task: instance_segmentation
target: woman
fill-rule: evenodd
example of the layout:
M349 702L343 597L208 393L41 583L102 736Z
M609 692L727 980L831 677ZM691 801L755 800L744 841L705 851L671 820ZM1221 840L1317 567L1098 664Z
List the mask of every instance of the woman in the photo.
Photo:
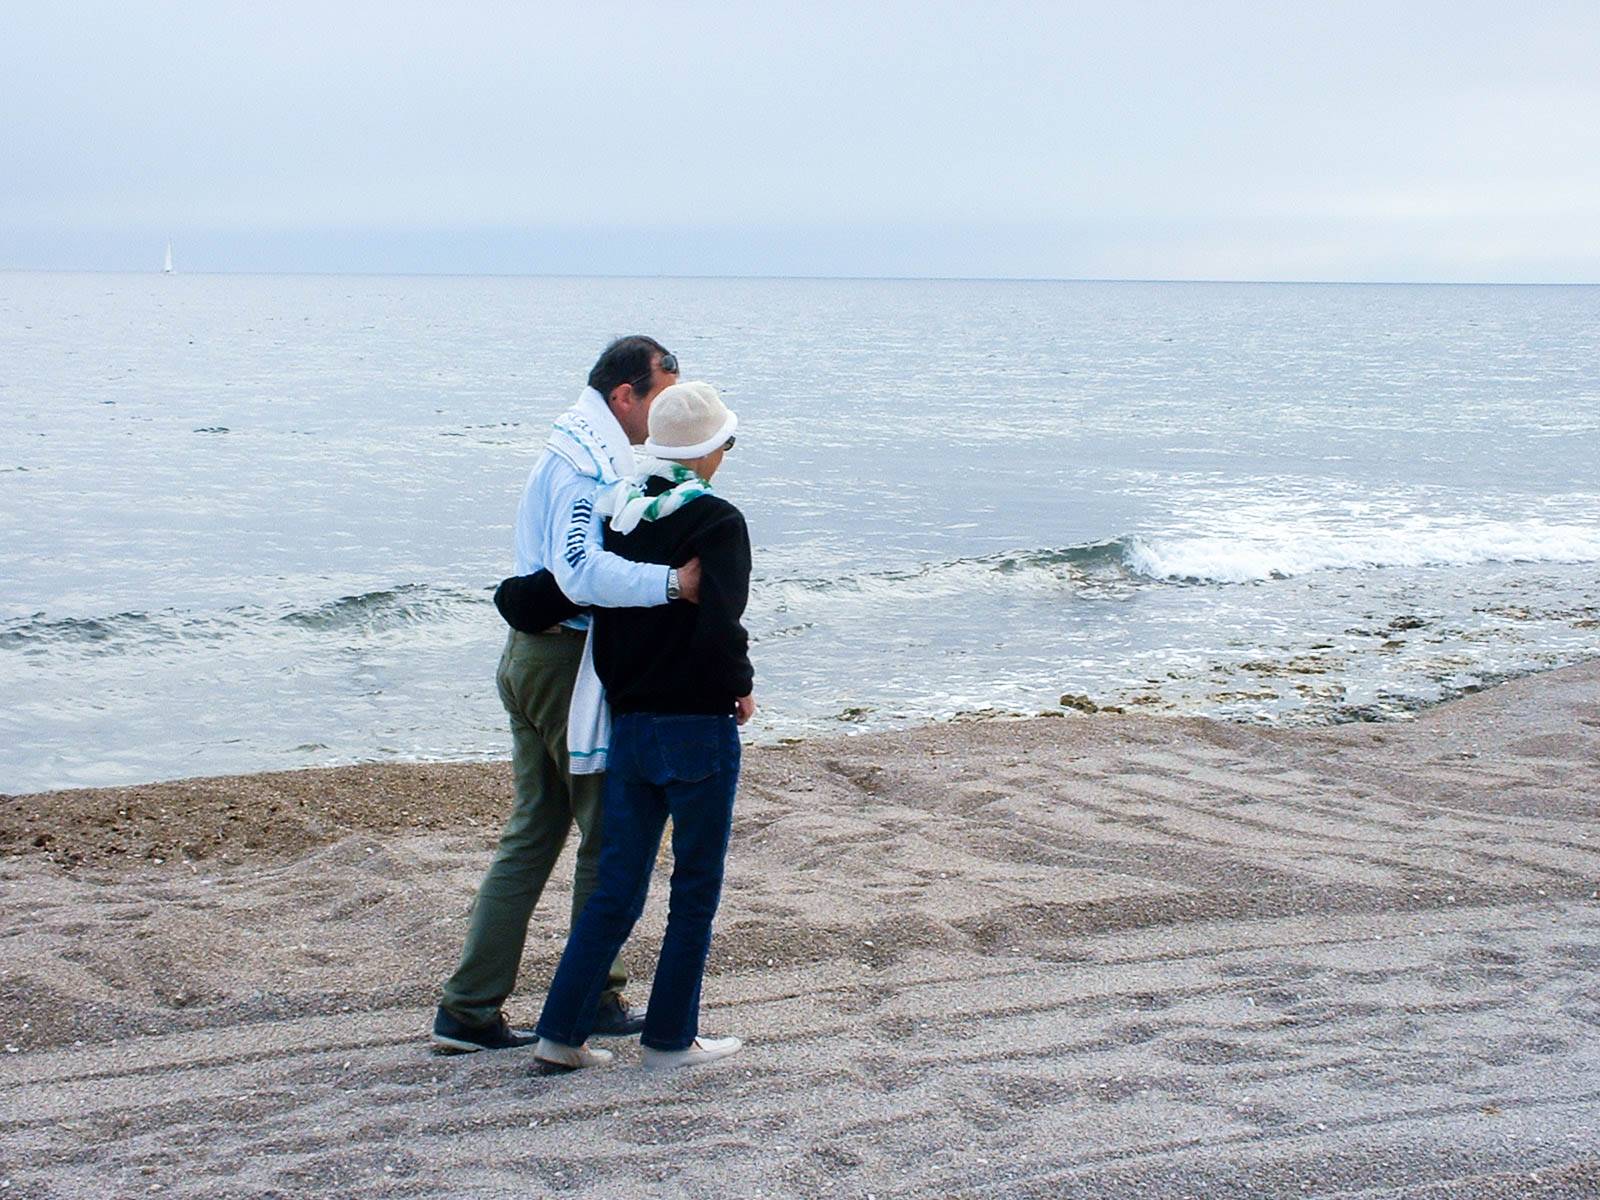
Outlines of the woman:
M754 712L747 634L740 622L748 592L751 559L748 533L740 510L711 492L710 482L733 443L737 420L709 384L682 382L660 392L650 409L646 451L662 460L638 490L618 504L605 533L605 549L636 561L678 566L698 556L701 567L699 604L677 601L663 607L596 610L591 632L595 665L613 715L605 785L599 878L564 951L538 1024L535 1056L546 1070L568 1070L607 1063L613 1055L587 1046L608 969L642 911L666 820L672 817L674 865L667 923L641 1036L643 1066L657 1068L713 1062L740 1049L738 1037L704 1038L698 1034L699 997L722 881L740 760L738 729Z

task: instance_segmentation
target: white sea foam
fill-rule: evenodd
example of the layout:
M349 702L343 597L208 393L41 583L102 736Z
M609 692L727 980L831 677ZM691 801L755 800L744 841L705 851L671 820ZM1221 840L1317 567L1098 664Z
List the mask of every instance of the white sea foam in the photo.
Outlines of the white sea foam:
M1529 521L1464 524L1413 518L1391 528L1333 529L1300 522L1187 536L1128 539L1123 559L1131 571L1152 579L1216 583L1243 583L1290 577L1328 570L1438 566L1471 566L1494 562L1565 563L1600 562L1600 526Z
M1056 599L1069 594L1101 595L1135 586L1121 564L1122 543L1112 542L1064 548L1035 548L827 576L761 575L751 585L751 607L759 612L815 612L824 607L846 607L879 614L897 606L948 603L962 605L1001 599Z

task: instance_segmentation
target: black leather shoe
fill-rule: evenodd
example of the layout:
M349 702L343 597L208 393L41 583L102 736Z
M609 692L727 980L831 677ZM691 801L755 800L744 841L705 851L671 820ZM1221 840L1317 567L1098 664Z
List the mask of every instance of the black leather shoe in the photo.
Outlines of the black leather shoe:
M483 1026L467 1024L441 1006L437 1011L432 1033L432 1043L437 1053L468 1053L485 1050L508 1049L529 1045L537 1041L537 1036L512 1029L502 1013L496 1022Z
M608 992L601 997L592 1036L620 1037L637 1035L643 1028L645 1021L645 1009L632 1010L623 996L617 992Z

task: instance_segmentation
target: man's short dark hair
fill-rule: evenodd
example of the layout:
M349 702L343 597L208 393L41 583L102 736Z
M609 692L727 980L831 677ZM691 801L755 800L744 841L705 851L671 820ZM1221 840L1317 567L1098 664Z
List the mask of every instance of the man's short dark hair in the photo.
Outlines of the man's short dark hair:
M652 338L642 335L631 335L617 339L605 348L589 374L588 385L596 390L608 402L612 392L623 383L632 383L651 375L656 357L666 353L665 347Z

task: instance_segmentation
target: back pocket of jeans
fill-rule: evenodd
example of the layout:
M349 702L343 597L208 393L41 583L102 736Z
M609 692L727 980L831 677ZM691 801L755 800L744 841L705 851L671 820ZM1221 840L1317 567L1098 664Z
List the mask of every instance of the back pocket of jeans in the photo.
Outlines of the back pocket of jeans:
M676 781L690 783L702 781L717 773L721 767L719 718L703 716L669 716L656 718L656 729L667 778L659 782Z

